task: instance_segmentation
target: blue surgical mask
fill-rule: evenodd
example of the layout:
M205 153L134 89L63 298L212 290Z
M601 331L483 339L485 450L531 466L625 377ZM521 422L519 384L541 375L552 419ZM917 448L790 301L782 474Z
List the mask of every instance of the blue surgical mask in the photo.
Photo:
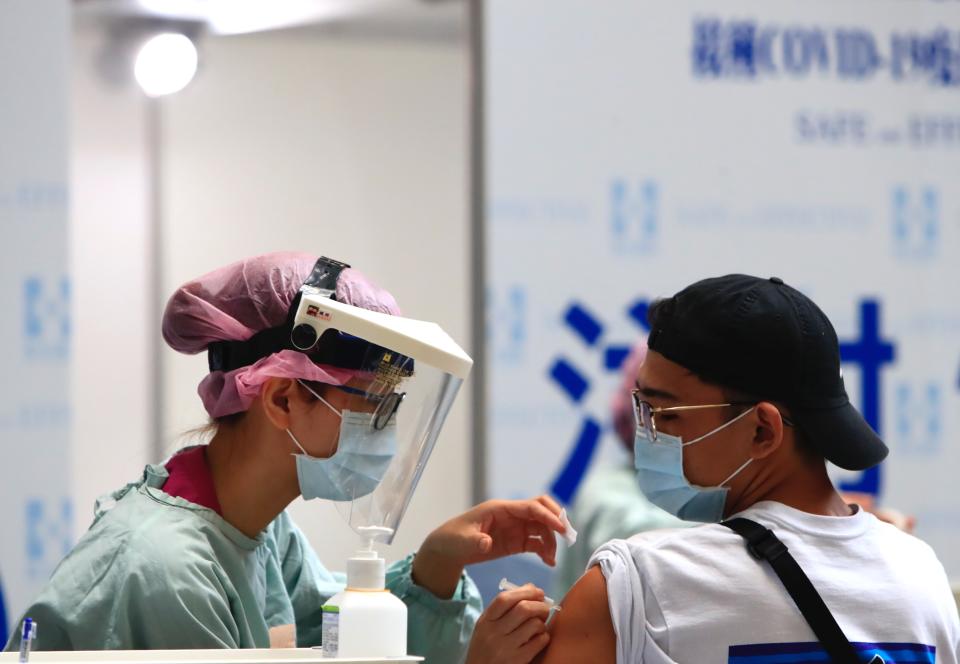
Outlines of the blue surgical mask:
M330 458L318 458L309 455L291 431L287 429L287 433L303 454L295 454L299 486L304 500L320 498L336 501L349 501L372 493L380 483L397 451L396 420L389 422L383 429L377 430L371 426L371 414L354 412L347 410L339 411L308 387L303 386L341 418L338 448Z
M669 435L658 430L656 441L650 440L647 430L640 424L637 428L634 451L638 483L645 496L655 505L684 520L711 523L719 522L723 517L724 508L729 489L726 485L748 466L754 459L749 459L717 486L707 487L692 485L685 476L683 470L683 448L701 441L731 425L754 409L750 409L715 429L689 442L683 442L681 437Z

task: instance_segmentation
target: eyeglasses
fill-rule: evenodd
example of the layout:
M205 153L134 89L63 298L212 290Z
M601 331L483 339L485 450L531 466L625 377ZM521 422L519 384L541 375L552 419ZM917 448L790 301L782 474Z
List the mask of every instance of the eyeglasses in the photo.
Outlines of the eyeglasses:
M657 441L657 431L655 421L655 415L661 413L676 412L745 405L754 406L760 401L733 401L726 403L716 404L690 405L667 407L654 407L648 402L641 399L641 393L639 389L632 389L631 393L634 403L634 410L637 421L648 432L651 441ZM784 424L788 426L793 426L792 421L781 414Z
M375 405L375 409L371 415L371 425L373 429L379 431L385 429L399 409L406 396L406 392L393 392L383 395L369 393L363 390L347 386L332 386L338 390L351 395L361 396L367 401Z
M395 416L406 396L406 392L393 392L383 395L371 393L360 389L342 385L331 385L301 380L300 382L317 398L323 400L317 392L326 387L332 387L347 394L363 397L364 400L374 406L374 410L370 412L371 418L371 426L375 431L380 431L386 428Z

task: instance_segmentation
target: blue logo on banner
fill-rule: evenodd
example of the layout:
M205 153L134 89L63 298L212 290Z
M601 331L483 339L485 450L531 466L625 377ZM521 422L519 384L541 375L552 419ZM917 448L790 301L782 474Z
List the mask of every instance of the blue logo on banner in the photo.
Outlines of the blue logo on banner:
M623 179L615 179L610 185L610 225L614 251L618 253L648 254L656 251L660 211L660 189L656 182L648 179L633 183Z
M909 455L932 457L940 451L943 435L943 391L940 385L935 382L929 382L925 384L912 384L904 382L896 386L895 397L897 442L901 451Z
M551 492L564 504L571 503L584 477L599 444L603 430L600 422L603 418L585 412L572 446L571 451L551 485ZM563 317L564 324L584 345L600 353L603 370L609 372L618 372L629 352L631 345L601 343L605 328L602 322L582 304L574 302L569 306ZM555 359L548 372L550 379L573 404L581 406L591 387L591 379L566 358L560 357ZM647 301L638 301L628 308L627 316L644 330L648 332L646 317Z
M29 575L35 579L46 579L62 558L70 551L72 544L72 527L73 511L71 502L67 498L60 499L58 505L51 505L46 499L28 499L25 505L26 529L25 537L26 555Z
M31 276L24 280L22 289L23 299L23 332L25 357L36 360L65 360L69 352L71 323L70 322L70 283L67 277L52 279L39 276Z
M487 321L487 338L491 340L491 345L493 360L499 363L508 365L521 363L526 353L528 331L527 314L527 295L525 287L515 285L507 288L501 293L493 293L488 288L487 295L489 317Z
M926 187L911 191L907 187L899 186L893 189L891 200L892 231L894 246L894 252L899 258L921 260L933 258L936 254L939 242L941 220L939 195L937 190L931 187Z

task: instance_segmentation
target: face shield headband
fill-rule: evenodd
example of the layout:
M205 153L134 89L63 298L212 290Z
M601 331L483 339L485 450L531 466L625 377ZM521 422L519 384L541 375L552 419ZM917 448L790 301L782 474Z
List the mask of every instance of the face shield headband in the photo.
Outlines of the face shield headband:
M254 364L261 359L284 350L292 350L305 354L316 364L373 374L382 372L388 367L398 379L411 376L414 368L412 359L335 329L327 329L318 337L314 328L306 324L295 325L295 320L301 305L304 293L335 300L337 280L342 271L351 266L322 256L316 264L288 309L286 320L282 325L266 329L243 341L221 341L213 343L208 347L208 365L210 372L218 371L227 372ZM325 315L316 306L307 304L306 315L318 317Z

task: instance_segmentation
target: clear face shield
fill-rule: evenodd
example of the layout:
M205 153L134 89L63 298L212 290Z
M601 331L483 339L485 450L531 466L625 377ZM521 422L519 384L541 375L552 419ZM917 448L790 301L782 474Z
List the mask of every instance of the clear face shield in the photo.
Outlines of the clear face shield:
M341 421L338 449L324 465L331 482L341 490L337 508L358 534L378 533L377 540L390 544L414 492L459 389L473 364L468 355L436 324L373 312L337 302L305 285L292 324L292 345L318 363L349 369L355 376L340 386L303 382L304 386L339 413Z

